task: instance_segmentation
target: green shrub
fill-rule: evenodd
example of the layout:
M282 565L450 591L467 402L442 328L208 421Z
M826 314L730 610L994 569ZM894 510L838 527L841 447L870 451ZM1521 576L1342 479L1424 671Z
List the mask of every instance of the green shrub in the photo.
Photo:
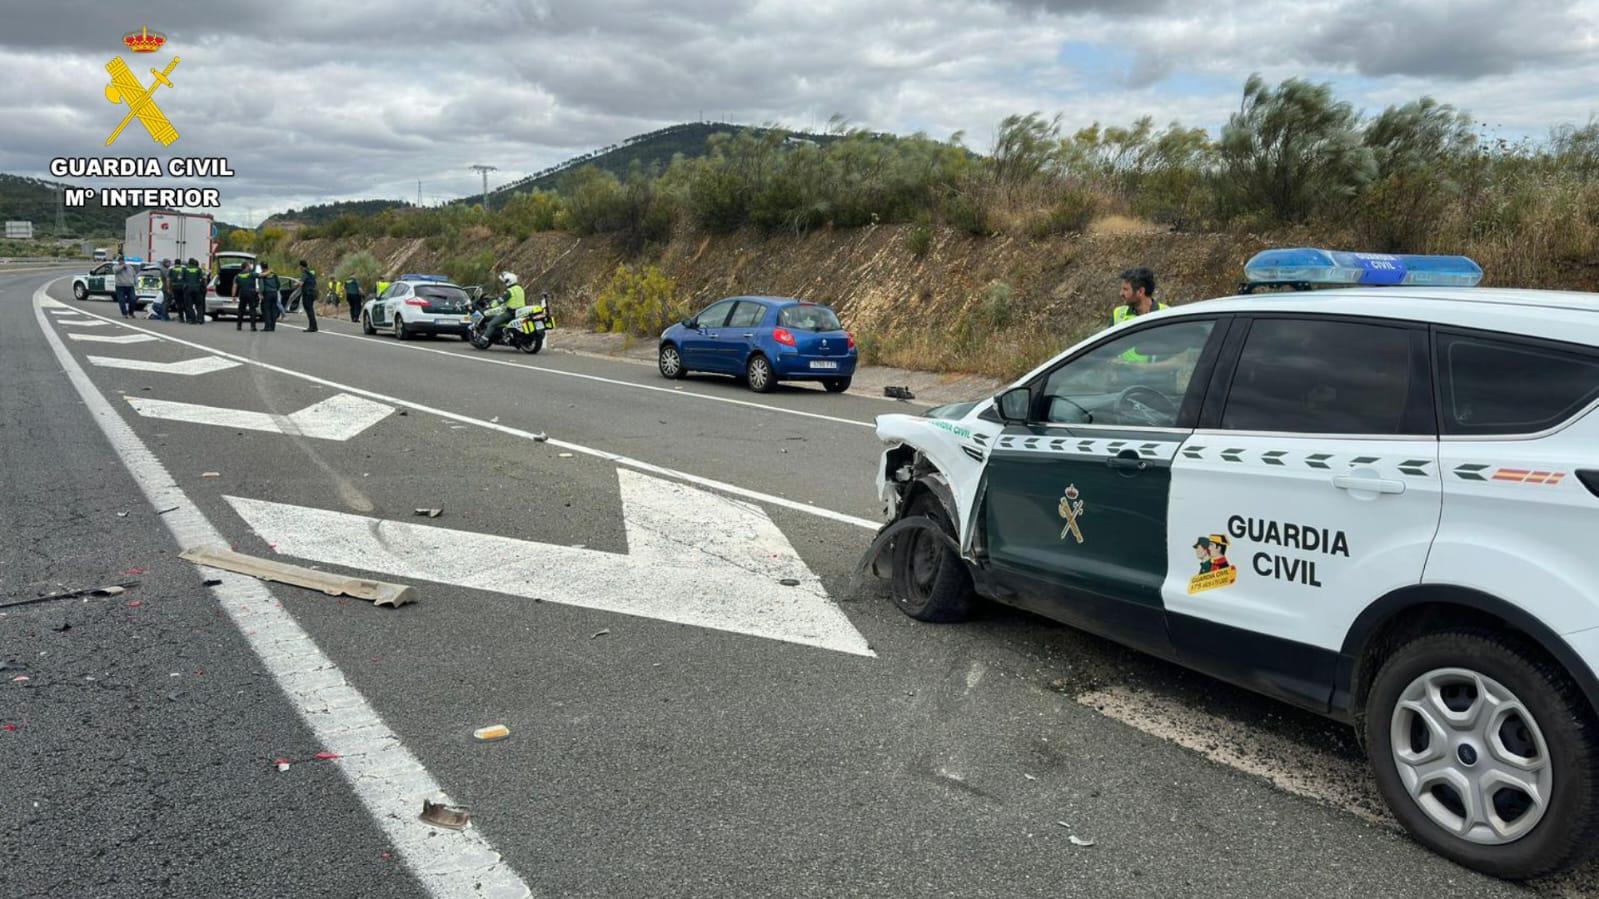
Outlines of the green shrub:
M375 293L376 282L382 273L382 267L374 255L367 251L362 250L349 253L342 257L334 268L333 275L341 284L354 276L362 285L365 293L369 296Z
M656 336L669 325L683 317L685 309L678 297L675 282L652 264L636 271L625 264L618 266L609 283L600 293L591 309L592 325L596 331L627 334L642 337Z
M1071 187L1064 192L1045 216L1034 221L1030 229L1031 237L1042 238L1085 231L1098 215L1101 202L1097 195L1084 187Z
M912 255L918 258L925 256L932 246L933 236L931 228L924 224L917 224L906 232L904 236L905 246Z

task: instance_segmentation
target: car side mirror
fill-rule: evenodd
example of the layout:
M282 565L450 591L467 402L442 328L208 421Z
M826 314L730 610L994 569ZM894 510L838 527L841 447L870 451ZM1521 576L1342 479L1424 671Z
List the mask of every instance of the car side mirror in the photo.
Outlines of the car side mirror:
M1024 424L1028 422L1032 407L1032 397L1031 390L1025 386L1011 389L999 395L996 400L996 407L1002 420L1008 424Z

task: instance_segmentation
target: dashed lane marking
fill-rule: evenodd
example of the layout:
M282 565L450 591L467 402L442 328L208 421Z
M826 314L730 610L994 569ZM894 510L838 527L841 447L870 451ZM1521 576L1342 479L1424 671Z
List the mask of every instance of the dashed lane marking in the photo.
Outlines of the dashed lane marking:
M213 356L206 356L179 362L165 363L144 360L90 355L86 358L95 366L188 376L196 376L238 367L242 363Z

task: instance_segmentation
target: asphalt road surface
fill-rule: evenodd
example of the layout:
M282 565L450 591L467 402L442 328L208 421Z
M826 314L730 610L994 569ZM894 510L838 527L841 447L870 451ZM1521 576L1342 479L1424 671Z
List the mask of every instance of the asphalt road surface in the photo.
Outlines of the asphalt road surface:
M6 896L842 896L1495 896L1586 893L1592 870L1524 887L1482 878L1428 853L1398 832L1373 799L1364 762L1347 729L1030 616L997 609L964 626L925 626L899 614L876 581L847 591L876 519L874 416L905 407L801 386L759 397L724 379L667 382L641 366L576 356L478 352L453 339L404 343L333 320L312 336L293 315L274 333L120 319L113 303L72 301L56 270L0 275L0 604L66 590L138 581L121 593L0 608L0 770L6 771L0 854ZM413 584L419 601L396 609L196 566L178 553L205 543L319 570ZM470 807L463 832L420 821L424 798ZM480 743L474 729L505 724L509 738Z

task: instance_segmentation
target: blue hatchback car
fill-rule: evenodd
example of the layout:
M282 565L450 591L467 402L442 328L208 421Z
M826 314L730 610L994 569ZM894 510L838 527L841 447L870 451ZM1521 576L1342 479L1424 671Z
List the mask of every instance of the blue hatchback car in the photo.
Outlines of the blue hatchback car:
M792 298L753 296L740 296L720 300L693 317L668 328L661 336L659 348L659 369L664 378L679 379L692 371L742 376L751 389L762 393L772 391L779 381L819 380L828 392L843 392L849 387L859 357L852 334L844 330L835 312L829 307Z

